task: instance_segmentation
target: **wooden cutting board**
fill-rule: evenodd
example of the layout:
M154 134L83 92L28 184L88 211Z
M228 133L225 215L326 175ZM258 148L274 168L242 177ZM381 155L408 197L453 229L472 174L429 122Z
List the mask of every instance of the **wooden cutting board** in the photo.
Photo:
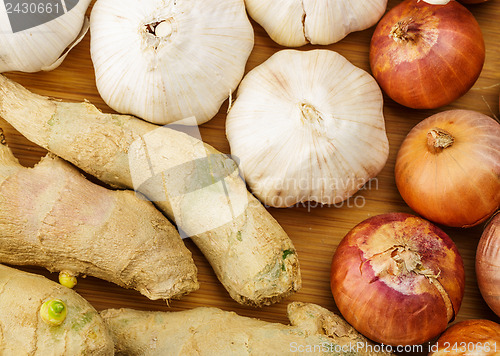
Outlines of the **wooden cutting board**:
M180 300L167 303L160 301L150 301L137 292L124 289L94 278L80 278L76 290L98 309L126 307L148 310L178 311L201 306L212 306L273 322L289 323L286 317L286 304L292 301L313 302L338 313L330 291L329 278L331 259L338 243L351 228L368 217L387 212L412 212L399 195L395 183L393 172L397 151L402 141L411 128L421 120L435 113L448 109L468 109L475 110L490 116L498 116L500 85L500 47L497 42L500 38L500 0L491 0L484 4L469 6L482 28L486 44L486 62L480 78L472 89L464 96L450 105L436 110L411 110L396 104L386 96L384 110L390 146L390 155L386 166L379 175L377 182L359 192L355 201L340 207L330 207L274 209L269 210L291 237L296 247L302 268L303 286L300 291L281 303L260 309L241 306L232 300L216 278L205 258L190 240L185 240L192 253L199 270L200 289ZM31 74L7 73L8 77L17 81L37 93L72 101L89 100L105 112L112 112L101 99L96 89L94 73L89 51L89 33L85 38L68 56L62 65L52 72ZM466 229L443 228L456 243L464 260L466 272L466 288L462 306L455 321L473 318L484 318L500 322L499 318L492 313L483 300L477 287L474 266L475 252L484 224L474 228ZM307 45L299 49L327 48L338 52L360 68L369 71L368 55L370 39L374 28L351 34L337 44L324 47ZM0 126L6 131L7 141L20 161L26 165L34 165L45 152L21 136L4 121L0 119ZM214 119L201 126L202 139L223 152L229 153L229 146L225 136L225 115L227 108L227 101ZM255 32L255 46L247 65L247 71L262 63L274 53L283 48L272 41L260 26L253 22ZM57 274L51 274L42 269L29 267L23 269L45 275L57 281ZM392 8L401 1L390 0L387 8Z

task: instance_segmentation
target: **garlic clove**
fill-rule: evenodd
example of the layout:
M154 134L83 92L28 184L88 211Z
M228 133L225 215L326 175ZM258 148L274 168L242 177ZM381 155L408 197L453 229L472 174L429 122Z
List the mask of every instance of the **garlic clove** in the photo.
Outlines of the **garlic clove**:
M305 14L306 14L304 23L306 36L311 44L315 44L326 45L340 41L349 33L366 29L372 26L381 18L385 11L387 4L387 0L374 0L368 1L364 0L360 1L352 0L343 1L339 0L329 1L304 1L303 3Z
M88 29L88 20L84 17L91 0L80 0L75 6L65 13L62 5L44 4L43 11L50 11L55 14L58 10L62 15L40 25L17 32L13 32L11 23L5 8L0 9L0 73L11 71L33 72L53 70L59 66L71 49L83 39Z
M354 194L371 178L375 177L383 167L388 157L388 145L382 109L383 100L380 88L369 74L353 65L340 55L332 51L322 50L306 51L284 50L275 54L264 63L249 72L240 84L237 97L227 117L226 132L231 148L231 154L239 159L242 174L253 192L263 203L276 207L288 207L300 202L314 201L324 204L335 204L341 202Z
M208 121L216 114L230 92L234 91L243 76L246 62L253 47L253 30L246 14L243 0L178 0L174 1L148 0L139 2L135 0L116 1L112 0L99 0L94 7L91 16L91 53L96 75L97 88L105 102L116 111L134 115L156 124L166 124L194 116L198 124Z
M345 37L349 33L366 29L374 25L384 14L387 4L387 0L278 0L273 1L263 0L246 0L247 9L251 17L260 24L274 41L281 45L292 47L297 47L308 43L326 45L337 42Z
M249 15L260 24L274 41L280 44L292 47L298 47L307 44L309 40L305 37L304 26L304 9L302 5L302 1L290 0L275 0L271 1L261 0L245 0Z

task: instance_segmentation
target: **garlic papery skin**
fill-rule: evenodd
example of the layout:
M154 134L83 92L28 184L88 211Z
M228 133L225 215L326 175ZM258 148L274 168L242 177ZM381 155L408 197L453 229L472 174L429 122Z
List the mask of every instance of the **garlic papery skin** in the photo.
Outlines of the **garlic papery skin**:
M91 13L91 53L96 75L97 88L105 102L112 108L120 113L131 114L156 124L167 124L194 116L198 124L208 121L217 113L221 105L236 88L244 74L244 69L254 43L253 29L246 14L243 0L98 0Z
M248 73L242 81L238 90L237 97L227 117L226 132L230 144L232 156L240 163L240 169L247 183L255 195L266 205L276 207L288 207L300 202L313 201L323 204L338 204L351 196L371 178L375 177L384 166L388 157L389 148L382 108L383 100L381 91L374 79L363 70L354 66L338 53L327 50L300 51L294 50L283 50L275 54L265 62Z
M245 0L249 15L264 28L271 38L280 45L291 47L298 47L309 43L313 44L326 45L338 42L351 32L364 30L374 25L383 15L387 6L387 0L251 0Z
M91 0L79 0L77 4L68 11L60 3L57 8L51 4L41 4L35 11L51 11L54 17L56 11L62 15L44 23L18 32L14 32L5 6L0 6L0 73L11 71L33 72L53 70L61 64L70 50L82 40L89 28L89 21L84 17ZM37 19L36 13L30 13L30 22ZM22 17L17 17L14 21L24 21ZM11 13L15 10L9 7Z

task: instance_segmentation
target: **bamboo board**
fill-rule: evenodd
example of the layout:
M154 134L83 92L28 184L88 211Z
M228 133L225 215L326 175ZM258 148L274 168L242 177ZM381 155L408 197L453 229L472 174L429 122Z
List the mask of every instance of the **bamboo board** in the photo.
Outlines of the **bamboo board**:
M396 189L393 172L397 151L402 141L410 129L421 120L442 110L456 108L475 110L490 116L498 115L500 86L500 46L496 43L500 38L500 0L491 0L484 4L469 6L482 28L486 45L486 62L479 80L467 94L447 107L434 110L411 110L396 104L386 96L384 111L390 146L390 155L386 166L379 175L376 183L358 193L357 205L354 201L341 207L300 207L284 209L270 209L271 213L284 228L294 242L301 263L303 286L300 291L281 303L260 309L241 306L232 300L216 278L208 263L191 241L186 239L187 245L193 253L198 270L201 289L178 301L171 301L169 305L161 301L150 301L137 292L124 289L94 278L80 278L76 290L98 309L126 307L148 310L178 311L201 306L212 306L268 321L287 323L286 304L292 301L313 302L338 313L330 290L329 279L331 259L338 243L351 228L368 217L387 212L412 212L402 199ZM68 56L61 66L53 72L32 74L10 73L6 75L37 93L71 101L89 100L105 112L112 112L98 95L89 49L90 33ZM484 225L469 229L443 228L456 243L464 260L466 272L466 286L464 300L456 321L474 318L483 318L500 321L489 309L483 300L477 287L474 266L475 250ZM368 55L370 39L374 28L351 34L339 43L325 47L337 51L357 66L369 71ZM7 141L23 165L33 165L45 154L44 150L29 142L0 118L0 126L6 131ZM227 101L214 119L200 127L203 140L225 153L229 153L229 146L225 136L225 115L227 108ZM282 47L274 43L260 26L253 22L255 32L255 46L247 65L247 71L263 62ZM23 269L45 275L56 281L58 276L39 268L28 267ZM304 50L323 47L307 45L299 49ZM400 1L390 0L388 8L394 7Z

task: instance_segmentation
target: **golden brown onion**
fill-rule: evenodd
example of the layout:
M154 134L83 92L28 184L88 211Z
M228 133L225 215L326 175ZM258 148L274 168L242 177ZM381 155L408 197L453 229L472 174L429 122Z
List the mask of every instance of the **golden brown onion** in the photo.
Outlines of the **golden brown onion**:
M450 327L446 331L438 340L436 344L432 345L429 356L473 356L490 356L499 355L500 351L500 325L492 321L480 319L468 320L457 323Z
M462 260L454 243L443 231L427 221L412 215L400 213L393 213L372 217L359 224L346 235L339 245L333 258L331 274L331 288L337 306L344 317L350 324L365 336L375 341L390 345L407 345L425 343L446 329L447 323L453 320L460 307L464 290L464 269Z
M467 227L479 224L492 215L500 207L500 124L491 118L478 112L463 110L452 110L439 113L422 121L411 130L401 146L396 161L395 172L396 184L403 199L417 213L428 219L441 224L457 227Z
M484 42L480 27L472 14L463 6L452 0L443 5L435 5L419 0L406 0L387 13L379 23L373 35L370 48L370 63L373 74L384 91L396 102L411 108L435 108L446 105L466 93L476 81L482 69L485 58Z
M483 297L489 306L495 313L496 315L500 316L500 214L497 214L488 225L484 231L478 245L476 256L476 273L479 288ZM499 344L499 353L500 351L500 342Z

